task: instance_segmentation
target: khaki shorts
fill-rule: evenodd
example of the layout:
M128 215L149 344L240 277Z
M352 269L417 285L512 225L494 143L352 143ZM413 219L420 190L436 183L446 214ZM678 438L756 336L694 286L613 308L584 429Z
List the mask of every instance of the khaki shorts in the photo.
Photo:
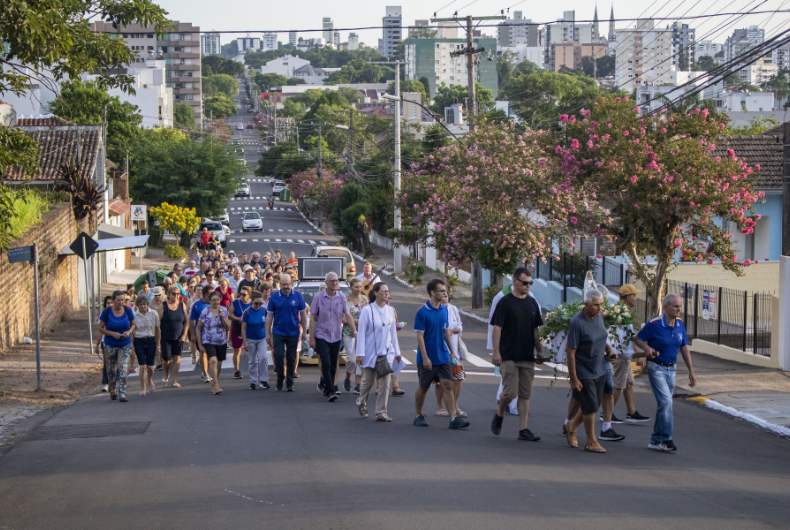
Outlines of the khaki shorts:
M626 357L621 355L613 362L613 386L617 389L624 390L627 386L628 383L633 384L634 380L631 365L632 358L630 356Z
M520 362L510 361L503 361L500 367L503 383L503 392L500 398L508 402L517 397L524 399L531 399L533 382L535 373L534 362L524 361Z

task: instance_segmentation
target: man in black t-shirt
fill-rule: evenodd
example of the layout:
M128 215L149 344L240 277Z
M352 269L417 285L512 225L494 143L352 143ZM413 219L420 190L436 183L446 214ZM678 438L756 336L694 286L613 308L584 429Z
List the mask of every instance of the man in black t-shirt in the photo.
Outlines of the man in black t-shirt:
M491 430L496 435L500 434L503 422L505 409L516 396L519 415L519 440L537 441L541 438L535 435L527 428L528 414L534 376L534 363L541 364L542 347L536 331L543 323L538 303L529 295L530 287L533 283L530 272L525 267L518 267L513 275L513 291L500 300L490 323L494 327L492 336L493 348L492 364L500 367L504 390L499 400L498 409L491 423ZM538 353L538 358L535 357L535 349Z

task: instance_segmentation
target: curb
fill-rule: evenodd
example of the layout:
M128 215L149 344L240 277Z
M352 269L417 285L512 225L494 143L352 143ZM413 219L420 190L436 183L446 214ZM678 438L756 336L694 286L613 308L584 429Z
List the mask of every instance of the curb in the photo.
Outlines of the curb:
M386 275L400 283L409 289L413 289L413 287L407 282L395 276L392 276L392 272L384 270L379 273ZM355 259L358 259L364 262L366 259L352 251L351 252Z
M702 396L689 397L690 400L726 414L743 419L767 430L785 437L790 438L790 428L785 427L769 422L751 414L743 412Z
M295 209L305 220L311 227L323 235L328 237L326 233L322 231L314 225L313 224L300 210L296 204L292 202L293 205Z
M458 310L460 314L461 314L485 324L488 324L488 320L475 314L462 310L459 308Z

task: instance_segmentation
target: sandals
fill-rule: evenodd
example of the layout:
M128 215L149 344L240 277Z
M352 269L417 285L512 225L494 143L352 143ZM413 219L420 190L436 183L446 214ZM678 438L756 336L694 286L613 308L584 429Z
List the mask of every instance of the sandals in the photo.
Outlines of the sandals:
M385 414L380 414L376 416L376 421L387 422L391 422L393 421L390 417Z
M174 383L173 382L172 387L176 388L180 388L182 386L178 383Z
M141 397L146 397L146 393L139 393L138 396Z
M440 409L436 412L436 416L447 417L449 417L449 414L447 410L445 409Z
M568 431L567 432L566 439L568 443L571 448L578 448L578 441L576 436L576 432Z
M213 395L220 395L222 394L222 390L220 390L216 392L212 392Z
M598 446L597 448L593 448L588 444L584 446L584 451L600 454L606 453L606 449L599 445Z
M404 391L398 387L397 387L393 389L392 394L394 396L401 396L405 395L405 391Z
M462 418L466 418L468 416L466 412L462 411L461 409L457 409L457 416Z

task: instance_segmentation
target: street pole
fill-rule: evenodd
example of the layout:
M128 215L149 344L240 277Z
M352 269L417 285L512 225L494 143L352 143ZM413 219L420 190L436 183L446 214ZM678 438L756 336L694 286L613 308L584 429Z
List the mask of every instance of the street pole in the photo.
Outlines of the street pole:
M38 261L37 244L33 242L32 249L32 254L31 258L34 266L34 299L35 319L36 341L36 358L37 384L36 391L41 391L41 367L40 344L40 326L39 303L39 286Z
M89 341L90 339L90 350L91 356L93 353L92 326L92 317L90 295L90 284L88 274L87 259L83 258L84 271L86 286L86 302L88 313ZM85 237L82 240L83 256L86 256L87 252L86 250Z
M318 124L318 157L317 176L320 181L322 178L322 141L321 128L321 124Z
M782 256L790 256L790 122L785 122L783 126L783 194L782 201L783 205L782 228Z

